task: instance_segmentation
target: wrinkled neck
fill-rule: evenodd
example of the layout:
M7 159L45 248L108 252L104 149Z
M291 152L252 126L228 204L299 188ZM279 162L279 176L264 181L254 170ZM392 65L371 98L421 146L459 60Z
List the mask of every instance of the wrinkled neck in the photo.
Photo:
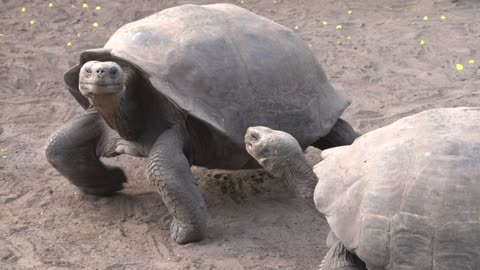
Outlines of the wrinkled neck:
M93 95L88 98L90 102L93 106L102 116L107 124L113 129L117 130L114 119L119 112L119 108L124 97L124 91L120 92L122 93L111 94Z
M287 185L301 197L305 200L307 204L314 207L313 193L316 185L318 181L317 177L313 171L313 167L308 161L303 153L295 153L294 155L286 157L277 158L275 162L271 162L270 169L273 171L279 172L278 175L286 179Z
M121 137L127 140L135 140L141 135L143 128L142 111L139 105L139 102L136 97L129 95L126 90L125 90L118 94L106 94L89 97L90 102L101 115L109 127L117 131Z

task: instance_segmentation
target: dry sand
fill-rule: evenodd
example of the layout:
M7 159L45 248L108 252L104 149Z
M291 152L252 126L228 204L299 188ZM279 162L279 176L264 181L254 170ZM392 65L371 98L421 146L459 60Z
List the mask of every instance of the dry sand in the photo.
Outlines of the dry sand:
M106 199L82 195L50 166L44 158L44 146L49 134L83 111L63 86L62 73L76 63L80 50L102 46L119 26L168 7L188 3L211 3L215 1L106 1L88 2L89 9L82 8L82 1L54 1L54 7L49 8L46 0L19 1L0 0L0 269L315 269L326 251L324 241L328 228L324 221L288 192L281 181L269 178L257 172L231 173L194 169L209 207L209 237L202 242L180 246L170 241L168 229L170 218L160 198L146 182L143 161L122 157L108 161L122 164L131 180L121 194ZM384 1L380 0L348 1L322 0L246 0L234 2L293 29L311 45L334 86L353 101L344 117L363 133L387 124L397 119L429 108L459 106L476 106L480 104L480 2L476 0L406 0ZM464 70L456 71L456 63L464 65ZM95 11L96 4L103 6L101 10ZM95 32L93 22L99 22ZM477 60L474 64L467 63L471 59ZM425 46L419 44L423 38Z

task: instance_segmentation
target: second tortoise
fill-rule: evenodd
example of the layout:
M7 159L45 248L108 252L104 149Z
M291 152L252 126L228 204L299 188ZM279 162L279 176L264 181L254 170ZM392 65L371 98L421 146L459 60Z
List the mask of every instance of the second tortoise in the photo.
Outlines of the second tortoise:
M290 184L299 186L298 191L306 193L305 198L314 192L314 202L318 210L326 219L331 229L327 244L331 247L321 265L320 270L400 269L431 270L456 269L480 269L480 124L480 108L454 108L429 110L400 120L392 124L361 136L352 145L328 149L322 152L323 160L313 167L307 162L300 146L291 135L264 127L253 127L248 130L246 137L247 150L269 171L276 175L286 177Z

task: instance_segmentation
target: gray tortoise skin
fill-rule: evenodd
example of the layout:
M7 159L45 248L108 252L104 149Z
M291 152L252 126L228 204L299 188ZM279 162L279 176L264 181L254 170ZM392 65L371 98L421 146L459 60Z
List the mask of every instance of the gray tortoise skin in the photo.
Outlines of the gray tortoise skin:
M186 5L167 9L140 20L125 25L116 31L103 48L84 51L80 55L80 62L65 73L64 78L70 92L87 111L55 132L48 141L46 155L49 162L74 185L84 192L97 195L108 195L121 190L127 179L121 168L106 166L99 158L127 154L146 158L148 178L160 194L172 217L171 236L180 245L205 238L207 226L207 208L190 169L192 165L224 169L240 169L259 168L258 163L245 151L243 138L248 126L265 125L287 131L299 141L303 148L312 145L322 149L352 143L358 134L340 117L349 104L348 100L334 90L313 53L301 38L285 27L237 6L226 4L205 5Z
M464 269L480 269L480 108L449 108L430 110L404 118L390 125L370 132L359 137L352 145L332 148L321 152L323 160L313 167L308 164L296 140L287 133L263 127L249 128L245 139L248 151L268 170L274 174L285 177L291 185L297 185L300 192L312 193L315 206L332 228L326 244L331 247L319 269L323 270L344 269L413 269L417 270Z

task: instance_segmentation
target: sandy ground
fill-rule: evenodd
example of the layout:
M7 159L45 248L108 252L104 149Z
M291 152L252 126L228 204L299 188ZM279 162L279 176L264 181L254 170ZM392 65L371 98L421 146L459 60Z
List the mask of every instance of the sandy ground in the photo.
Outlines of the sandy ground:
M225 172L194 169L209 207L209 237L202 242L180 246L170 241L168 229L170 218L160 198L146 182L143 161L122 157L108 161L121 164L127 171L130 181L121 194L106 199L82 195L51 167L44 158L44 146L49 134L83 111L63 86L62 73L76 63L78 55L83 49L100 47L119 26L168 7L188 3L211 3L215 1L106 1L88 2L88 9L82 8L82 1L54 1L54 7L49 8L46 0L21 1L0 0L0 269L315 269L326 251L324 241L329 226L289 192L281 181L267 177L260 172ZM384 1L380 0L346 1L324 0L245 0L234 2L295 30L312 47L334 86L353 101L344 117L363 133L385 125L401 117L433 107L475 106L480 104L480 0L406 0ZM456 70L456 64L463 64L464 70ZM315 159L319 153L311 152L310 156ZM102 6L102 10L94 10L97 4ZM91 25L98 22L98 29Z

